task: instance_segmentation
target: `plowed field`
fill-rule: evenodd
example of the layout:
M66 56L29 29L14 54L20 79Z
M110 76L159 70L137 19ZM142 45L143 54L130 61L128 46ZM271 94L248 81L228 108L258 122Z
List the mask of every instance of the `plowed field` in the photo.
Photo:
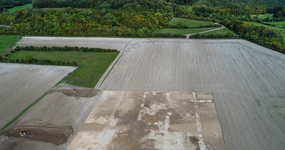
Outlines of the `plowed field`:
M26 37L18 43L19 45L50 46L88 46L108 48L115 48L125 52L116 64L103 83L101 89L112 91L198 91L212 93L215 98L215 107L222 130L224 142L227 149L235 149L239 150L244 149L269 150L283 150L285 146L285 84L285 55L243 40L197 40L155 39L133 39L93 38L91 43L89 38L77 38L78 42L71 38L48 38L44 37L35 39Z
M212 92L215 100L216 109L223 132L224 142L228 149L256 149L260 150L277 149L284 149L285 145L285 71L285 55L243 40L164 40L147 40L134 43L132 48L128 49L117 63L101 87L101 89L111 90L134 91L193 91Z
M0 123L0 128L1 128L19 114L26 108L40 97L56 84L69 73L76 69L75 67L48 66L36 65L11 64L6 64L0 63L0 112L1 116Z

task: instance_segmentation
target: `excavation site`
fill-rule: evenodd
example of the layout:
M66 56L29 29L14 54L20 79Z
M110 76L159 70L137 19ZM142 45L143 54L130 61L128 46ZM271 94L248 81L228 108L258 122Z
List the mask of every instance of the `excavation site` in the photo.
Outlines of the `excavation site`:
M141 38L108 38L52 37L33 37L25 36L16 45L21 46L61 46L95 47L116 49L120 52L98 82L93 88L78 87L62 83L57 85L58 81L77 68L76 67L56 69L55 67L45 69L41 67L32 69L21 64L0 64L0 74L1 100L0 111L7 117L0 121L0 125L4 126L24 109L45 93L44 97L9 126L0 132L0 149L46 149L75 150L79 149L106 150L133 150L137 149L148 150L178 149L193 150L218 150L229 149L240 150L244 149L273 150L282 150L285 146L285 106L284 102L285 92L285 55L250 42L243 40L208 40ZM31 132L28 136L18 136L21 131ZM11 70L1 65L9 65ZM40 78L47 80L38 80Z

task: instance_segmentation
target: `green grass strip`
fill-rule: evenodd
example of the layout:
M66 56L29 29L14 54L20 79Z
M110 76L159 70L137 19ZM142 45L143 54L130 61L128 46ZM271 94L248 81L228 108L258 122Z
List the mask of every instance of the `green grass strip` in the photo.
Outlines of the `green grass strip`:
M14 122L21 116L29 109L34 105L46 95L46 93L43 95L30 105L25 109L18 115L12 120L3 127L0 129L0 131L1 131L10 125Z

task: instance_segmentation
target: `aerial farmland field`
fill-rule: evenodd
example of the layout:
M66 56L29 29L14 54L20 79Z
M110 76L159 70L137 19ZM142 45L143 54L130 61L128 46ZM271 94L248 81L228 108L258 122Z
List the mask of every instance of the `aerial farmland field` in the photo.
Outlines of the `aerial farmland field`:
M13 119L31 104L39 98L68 74L69 73L76 69L76 67L49 66L35 65L11 64L6 64L0 63L0 89L1 87L0 95L1 99L0 112L2 115L0 122L0 129Z
M152 105L139 105L141 101L135 101L131 93L138 95L139 99L143 98L142 91L148 91L151 97L152 92L167 96L168 91L175 92L199 92L212 93L214 106L220 125L224 142L227 149L283 149L285 145L285 117L285 106L284 102L285 92L285 66L285 55L244 40L198 40L176 39L140 39L122 38L118 39L112 38L77 38L76 42L74 38L32 37L25 37L17 44L24 46L83 46L113 48L124 52L98 88L104 91L117 92L120 96L124 92L130 93L124 100L134 102L138 108L151 109ZM114 134L109 131L100 132L106 128L101 124L107 122L106 127L125 129L119 122L112 122L114 116L123 117L119 114L132 114L134 118L139 118L139 110L131 112L124 110L116 112L104 113L96 112L96 108L105 108L105 105L96 104L96 101L100 102L111 101L112 107L125 108L130 104L115 96L114 100L102 98L98 101L100 95L89 99L93 102L81 101L83 105L87 104L89 108L75 107L76 102L70 105L62 101L55 101L54 109L45 106L51 97L55 99L63 98L62 91L54 90L28 112L11 130L13 136L20 127L26 127L27 123L43 126L44 122L50 127L58 126L68 133L69 138L63 137L65 143L57 147L55 142L50 148L66 149L65 148L73 149L79 146L84 149L86 145L99 140L99 148L101 136L108 140L112 139L119 143L121 136L126 137L136 131L128 132L122 131L122 133ZM58 118L66 116L71 110L55 108L59 103L66 108L75 108L73 115L78 116L79 120L71 116L60 122ZM159 138L150 134L141 141L155 139L158 143L151 143L144 148L151 148L157 144L158 149L162 146ZM102 115L97 120L101 125L88 124L88 120L97 118L92 117L92 113ZM29 148L29 142L17 141L17 148L24 144ZM42 143L32 142L31 147L43 147ZM86 140L81 139L89 131L93 133ZM4 140L5 145L11 145L11 141ZM210 116L201 116L201 122ZM164 121L161 119L154 128L160 127L158 123ZM165 113L164 118L173 117ZM207 115L210 109L203 109ZM161 106L162 111L169 109ZM162 95L158 100L166 99ZM164 107L170 104L162 102ZM35 123L35 119L44 121ZM202 123L202 130L207 128ZM48 114L55 118L50 120ZM118 99L124 103L116 103ZM61 110L54 114L53 110ZM84 142L78 145L77 141ZM42 108L45 112L39 112ZM125 122L127 126L131 122ZM103 141L103 145L109 142Z
M193 91L212 92L213 94L217 112L222 129L225 144L228 149L282 149L285 143L281 139L285 139L285 132L284 128L285 123L284 112L285 106L283 102L285 94L284 87L285 89L285 68L283 64L285 63L285 56L279 53L243 40L176 40L156 39L133 42L133 47L127 50L110 73L101 87L101 89L109 90L134 91Z

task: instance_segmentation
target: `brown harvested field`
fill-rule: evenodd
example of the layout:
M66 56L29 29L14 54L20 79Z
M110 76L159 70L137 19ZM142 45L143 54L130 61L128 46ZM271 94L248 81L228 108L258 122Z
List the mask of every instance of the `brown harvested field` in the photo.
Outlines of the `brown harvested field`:
M82 125L97 101L100 94L98 90L78 87L67 85L61 84L48 91L48 94L34 106L25 113L18 121L7 128L0 133L0 149L67 149L69 144L76 134ZM26 131L30 132L29 137L22 137L18 134L22 131ZM76 92L72 92L71 89L76 89Z
M26 108L35 101L39 98L62 79L69 73L76 69L76 67L51 66L41 65L30 65L16 64L0 63L0 112L1 116L0 123L0 129L4 126L19 114Z
M87 149L109 149L124 150L147 149L180 149L195 150L199 149L203 150L210 149L222 150L226 148L224 144L221 130L217 115L216 115L214 103L203 103L196 99L196 93L188 92L163 92L149 91L145 92L125 91L104 91L99 101L92 111L83 125L80 131L69 147L70 150Z
M283 150L285 146L285 79L285 55L243 40L202 40L170 39L127 39L105 38L86 38L76 38L77 42L72 38L57 38L35 37L37 38L24 37L18 44L28 46L32 45L37 46L75 46L113 48L124 51L124 53L105 80L100 88L105 90L114 91L199 91L213 94L216 112L218 116L222 131L225 145L229 149L249 149L266 150L270 149L279 150Z

